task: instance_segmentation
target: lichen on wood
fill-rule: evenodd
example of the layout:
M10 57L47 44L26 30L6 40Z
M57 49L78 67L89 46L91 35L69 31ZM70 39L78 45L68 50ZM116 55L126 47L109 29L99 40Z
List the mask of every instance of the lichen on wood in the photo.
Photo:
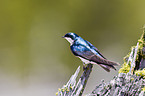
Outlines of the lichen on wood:
M145 28L143 28L143 33L141 37L138 41L137 45L132 47L131 50L127 56L125 56L124 60L124 64L122 66L119 70L119 74L113 78L110 82L106 83L104 81L99 84L92 92L93 93L86 95L89 96L145 96Z
M88 64L85 68L85 65L83 68L84 70L82 75L79 79L77 83L76 79L80 70L80 65L78 68L74 74L75 75L72 75L69 81L68 81L66 85L64 85L61 89L59 88L57 93L55 94L58 96L82 96L82 95L87 83L87 81L92 70L93 65L92 64Z
M113 79L108 83L107 84L103 81L102 83L97 86L96 87L92 92L93 93L86 95L89 96L139 96L141 94L142 90L143 87L144 89L145 81L145 80L139 76L134 75L127 73L128 74L124 73L120 73L119 75L114 77L114 79ZM143 96L142 94L141 96Z

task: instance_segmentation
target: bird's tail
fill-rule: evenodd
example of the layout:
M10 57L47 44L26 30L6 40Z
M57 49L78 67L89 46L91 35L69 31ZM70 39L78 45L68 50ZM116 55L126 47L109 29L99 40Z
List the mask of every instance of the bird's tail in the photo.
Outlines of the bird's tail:
M112 65L101 64L97 64L99 65L108 72L110 72L110 70L111 68L115 70L117 69Z
M111 68L115 70L117 69L115 67L113 67L121 64L111 61L108 60L97 56L94 56L90 59L95 62L108 72L110 72L110 70Z

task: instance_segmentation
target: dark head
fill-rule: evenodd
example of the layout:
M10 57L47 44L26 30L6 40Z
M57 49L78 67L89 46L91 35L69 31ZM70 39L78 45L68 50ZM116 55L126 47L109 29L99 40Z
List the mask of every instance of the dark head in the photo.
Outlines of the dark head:
M71 46L72 44L77 38L78 37L80 37L76 34L74 33L68 33L64 35L63 38L65 38L69 43L70 41Z

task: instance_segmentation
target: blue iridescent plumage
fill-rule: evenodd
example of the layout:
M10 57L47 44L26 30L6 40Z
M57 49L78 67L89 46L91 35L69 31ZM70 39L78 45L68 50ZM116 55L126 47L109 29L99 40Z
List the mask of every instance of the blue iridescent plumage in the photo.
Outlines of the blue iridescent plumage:
M71 45L70 47L73 54L78 57L84 62L82 63L88 64L88 63L101 65L100 66L104 69L109 72L110 70L110 68L112 68L116 70L114 66L112 65L118 65L118 63L113 62L106 59L99 51L96 47L95 47L89 42L85 40L76 34L74 33L69 33L65 34L65 36L62 36L69 41Z

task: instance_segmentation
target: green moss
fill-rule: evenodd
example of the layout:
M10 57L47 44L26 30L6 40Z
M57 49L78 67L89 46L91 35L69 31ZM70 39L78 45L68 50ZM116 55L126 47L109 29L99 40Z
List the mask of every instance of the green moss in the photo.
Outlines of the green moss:
M60 87L58 90L59 91L61 91Z
M131 81L135 80L133 79L135 78L131 78Z
M142 90L143 91L145 92L145 87L143 87Z
M119 68L119 73L128 73L130 69L130 65L128 64L126 64L126 61L120 69Z
M139 43L139 49L142 50L144 45L145 45L145 41L144 43L145 37L144 31L145 33L144 29L141 37L138 41Z
M130 52L123 58L124 62L127 62L128 58L129 60L130 53Z
M143 70L139 70L135 71L135 73L137 76L141 76L144 77L145 75L145 67Z
M130 69L130 64L131 66L130 62L131 63L130 61L128 65L127 62L129 58L131 52L129 52L124 58L124 63L121 68L120 67L119 73L128 73ZM142 50L145 45L144 40L145 36L144 31L141 37L138 41L139 42L137 55L136 56L136 62L138 59L140 54L142 57ZM132 46L131 49L132 50L137 46ZM140 71L136 72L139 73L139 72ZM140 74L141 74L141 73L140 72Z
M70 89L72 89L72 86L70 86Z
M61 91L64 92L66 90L62 88Z
M58 92L55 94L58 95Z
M144 40L142 38L138 40L139 44L139 45L138 49L141 50L143 49L144 44Z
M139 70L135 71L135 73L137 76L141 76L144 77L145 75L145 67L143 70Z
M119 73L128 73L130 69L130 64L127 64L128 58L129 60L130 53L130 51L124 58L124 63L120 69L119 68ZM130 63L130 62L129 61L129 63Z
M69 92L69 90L70 89L66 88L66 91Z

